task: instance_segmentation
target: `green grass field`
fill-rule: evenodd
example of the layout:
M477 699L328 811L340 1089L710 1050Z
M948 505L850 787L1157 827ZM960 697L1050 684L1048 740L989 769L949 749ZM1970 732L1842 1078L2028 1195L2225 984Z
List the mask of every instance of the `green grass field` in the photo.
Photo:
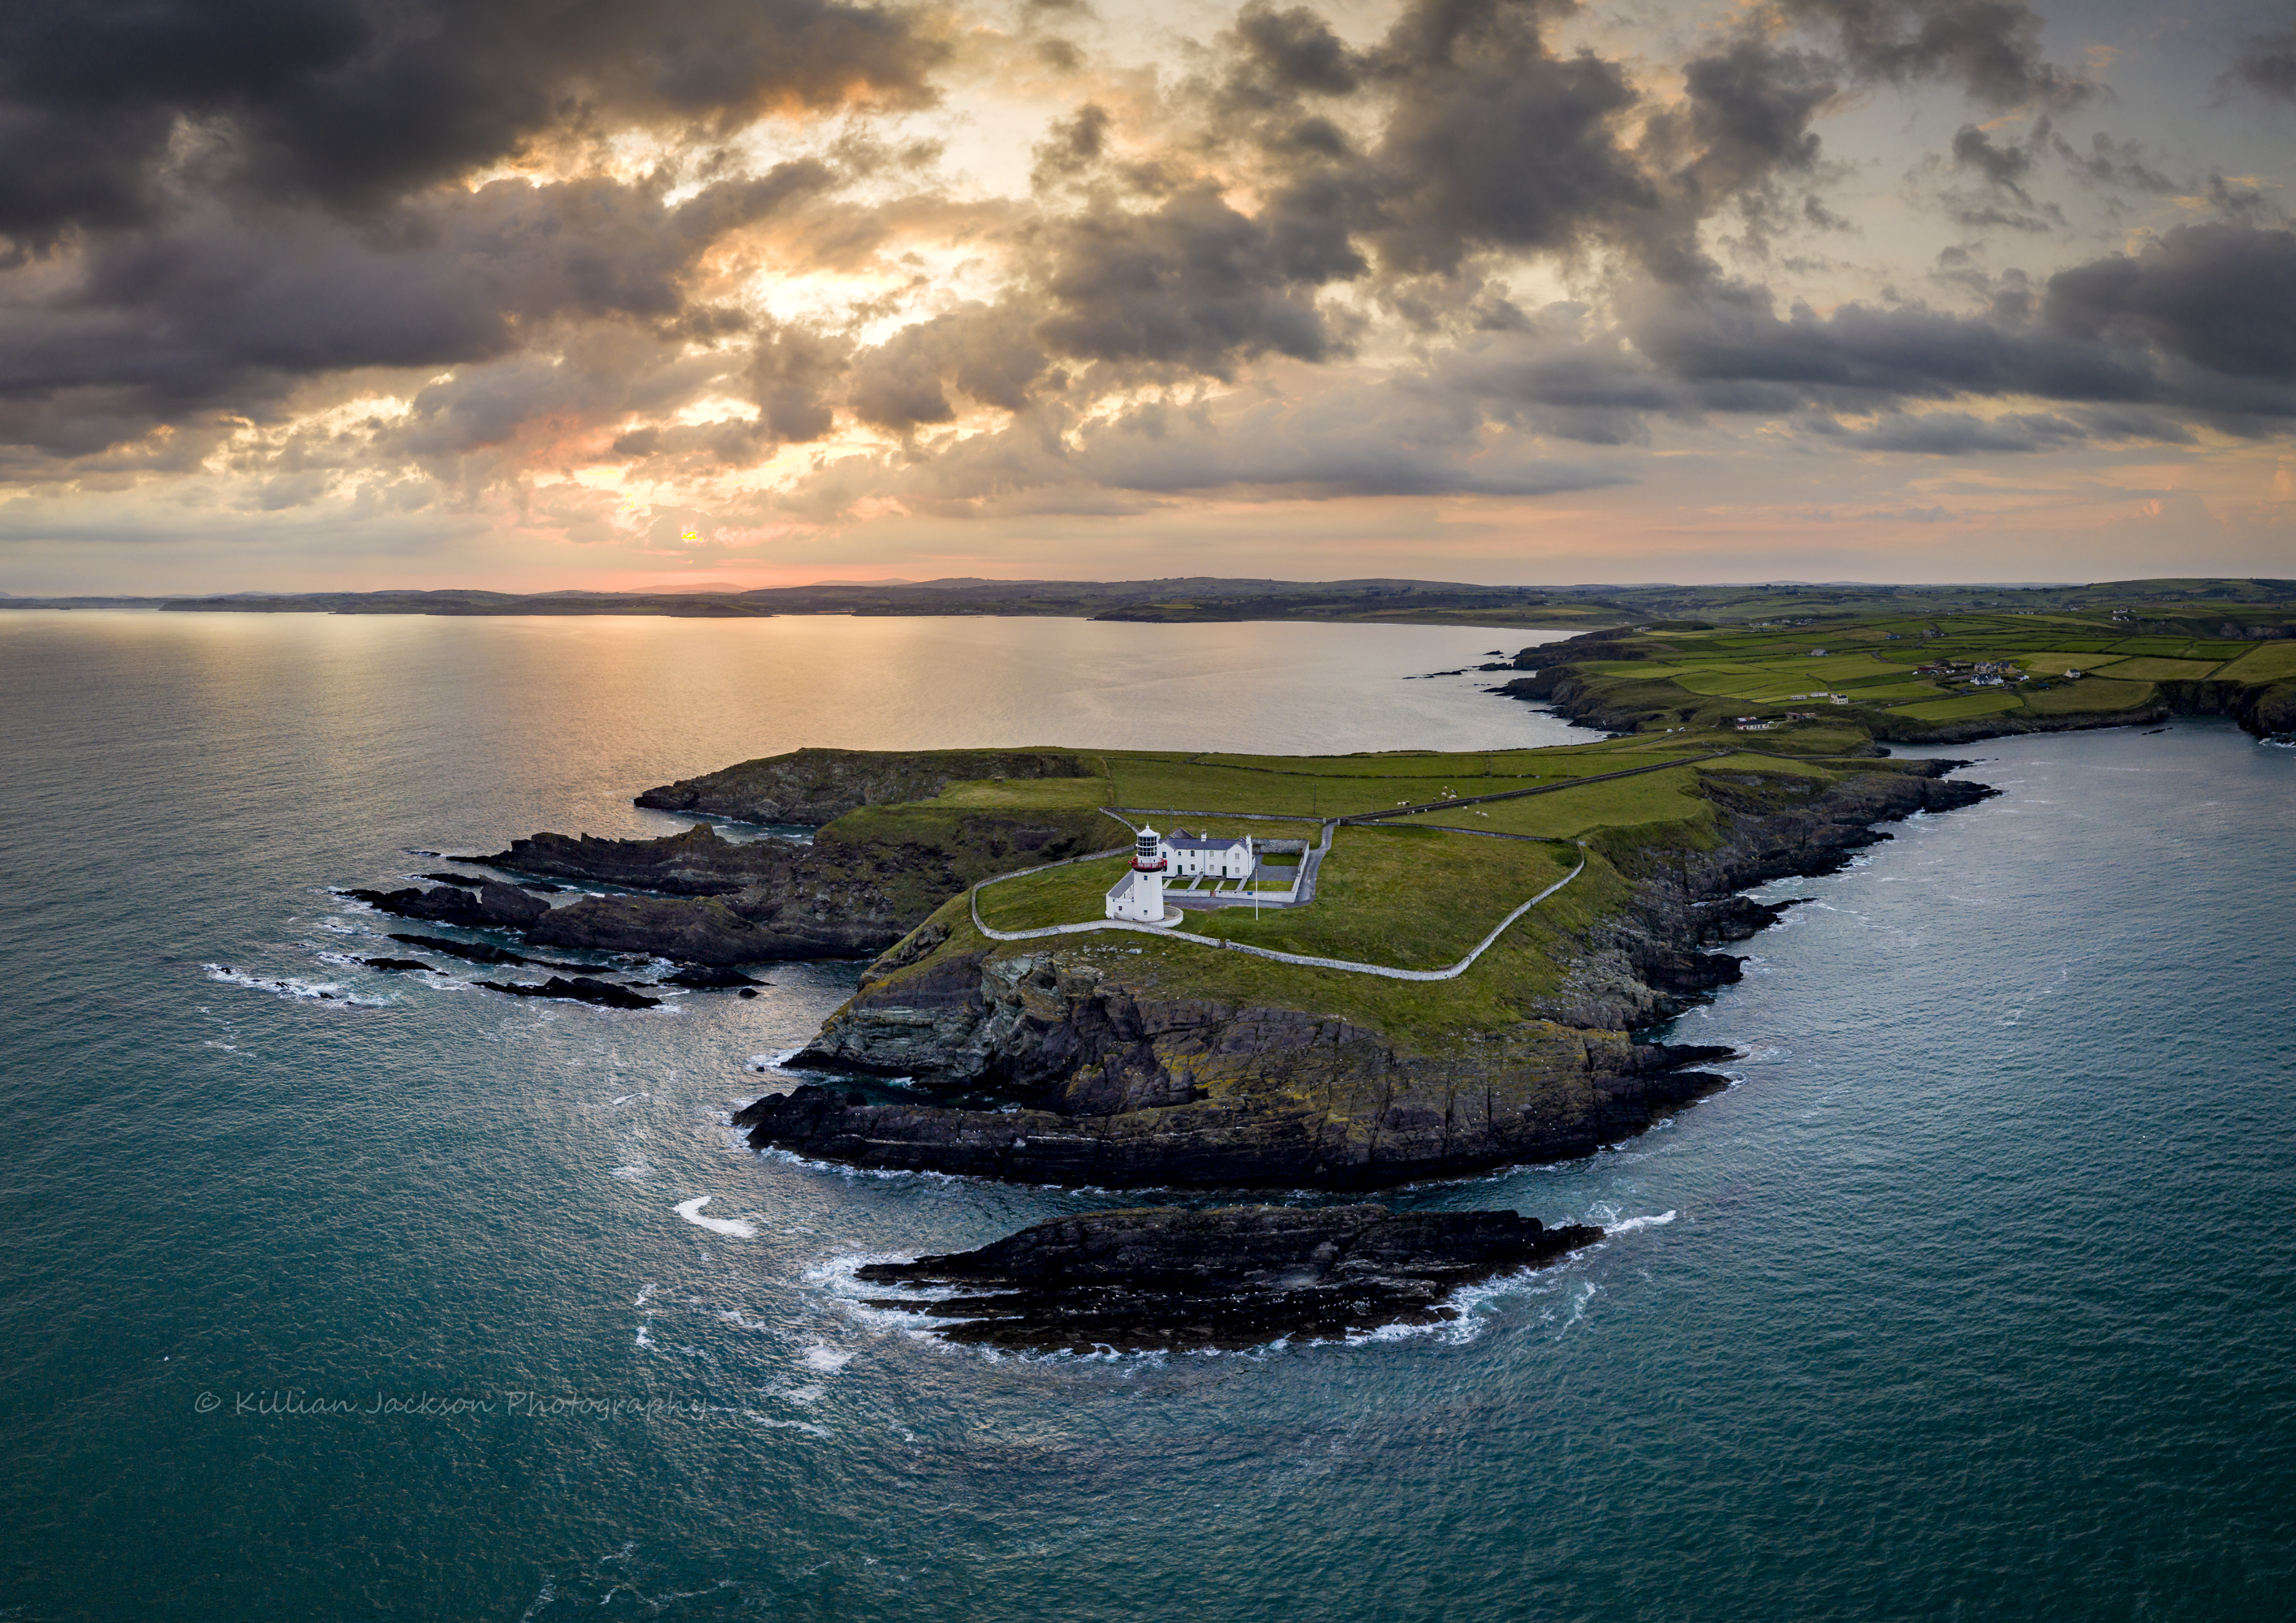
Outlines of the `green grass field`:
M2102 670L2103 674L2116 680L2155 681L2178 679L2198 679L2210 676L2218 668L2218 662L2148 656L2135 656L2115 661Z
M2280 641L2259 643L2238 659L2218 668L2216 674L2219 678L2253 684L2261 684L2296 679L2296 641Z
M1695 768L1685 766L1472 807L1448 807L1394 821L1400 827L1413 823L1443 824L1553 840L1577 839L1597 828L1700 819L1710 816L1706 803L1695 792Z
M2004 690L1978 693L1892 708L1891 714L1923 720L1951 720L2003 713L2021 708L2019 694Z
M2094 676L2025 695L2025 709L2037 715L2109 714L2148 702L2158 693L2150 682L2121 681L2110 676Z

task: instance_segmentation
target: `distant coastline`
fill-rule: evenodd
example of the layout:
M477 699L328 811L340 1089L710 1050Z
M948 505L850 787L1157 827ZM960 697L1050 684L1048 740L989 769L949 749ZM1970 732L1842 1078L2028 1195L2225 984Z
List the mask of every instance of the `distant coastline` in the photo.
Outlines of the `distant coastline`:
M1152 623L1283 620L1587 629L1693 619L1729 625L1791 615L1796 623L1880 614L2208 610L2234 616L2296 609L2296 580L2200 578L2063 585L1904 585L1790 582L1731 586L1611 585L1523 586L1384 578L1314 582L1192 577L1111 582L953 578L926 582L835 583L749 590L510 593L462 589L159 596L94 595L14 596L0 593L0 609L99 609L191 612L373 614L446 616L647 616L747 619L787 615L1054 617Z

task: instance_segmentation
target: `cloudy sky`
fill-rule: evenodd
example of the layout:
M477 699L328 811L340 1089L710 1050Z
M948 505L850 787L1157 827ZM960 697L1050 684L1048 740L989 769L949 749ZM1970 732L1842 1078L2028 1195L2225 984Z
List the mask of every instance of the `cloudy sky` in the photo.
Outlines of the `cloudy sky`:
M1383 575L1510 582L1800 578L2056 580L2206 571L2296 575L2296 37L2288 0L16 0L0 12L0 590L129 592L467 585L536 589L949 576Z

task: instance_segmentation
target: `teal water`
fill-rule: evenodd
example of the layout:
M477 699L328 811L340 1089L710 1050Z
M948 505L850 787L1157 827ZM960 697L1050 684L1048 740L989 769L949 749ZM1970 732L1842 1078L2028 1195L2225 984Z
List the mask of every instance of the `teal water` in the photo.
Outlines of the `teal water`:
M375 922L326 893L422 865L403 847L480 848L543 826L627 834L676 826L627 805L642 785L799 743L1081 742L1324 750L1555 742L1560 725L1459 679L1400 680L1528 640L1521 633L1300 626L1156 627L1020 621L555 622L0 615L0 1061L12 1113L0 1213L0 1618L1273 1619L2281 1618L2296 1579L2296 1247L2289 1225L2296 758L2215 722L1966 746L2002 799L1908 825L1845 873L1772 889L1818 898L1752 944L1749 979L1678 1025L1683 1038L1741 1045L1740 1085L1615 1152L1393 1197L1606 1223L1613 1238L1554 1271L1476 1293L1467 1321L1440 1332L1178 1359L994 1358L942 1348L853 1300L859 1258L978 1244L1029 1219L1119 1197L842 1173L742 1152L722 1119L850 988L855 965L788 966L756 1002L696 996L650 1014L526 1005L335 963Z

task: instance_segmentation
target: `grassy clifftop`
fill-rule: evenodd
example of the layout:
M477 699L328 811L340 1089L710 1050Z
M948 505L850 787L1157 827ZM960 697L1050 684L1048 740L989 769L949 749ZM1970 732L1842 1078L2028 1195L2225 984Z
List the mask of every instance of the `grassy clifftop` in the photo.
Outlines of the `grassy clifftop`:
M1444 982L1410 982L1278 963L1133 931L999 943L974 930L971 898L954 898L884 958L870 980L872 999L899 998L902 982L928 983L952 960L1059 957L1116 979L1140 998L1250 1003L1332 1015L1424 1052L1568 1012L1583 1000L1572 980L1628 899L1628 867L1686 861L1717 846L1722 809L1767 795L1789 805L1859 778L1897 776L1902 765L1882 758L1752 754L1737 735L1702 732L1549 750L1275 758L1117 752L1086 753L1107 804L1129 812L1168 805L1200 813L1181 824L1275 839L1315 838L1311 809L1326 817L1370 819L1338 825L1314 903L1300 908L1191 910L1185 928L1197 934L1308 955L1427 971L1455 963L1520 904L1586 863L1578 879L1521 919L1462 977ZM1126 858L1112 857L998 881L979 893L982 922L1007 931L1094 920ZM996 784L1001 806L1041 799L1043 815L1075 811L1077 782ZM934 809L866 808L823 831L823 839ZM1119 845L1125 832L1111 818L1103 847ZM974 786L955 785L942 801L969 800Z

